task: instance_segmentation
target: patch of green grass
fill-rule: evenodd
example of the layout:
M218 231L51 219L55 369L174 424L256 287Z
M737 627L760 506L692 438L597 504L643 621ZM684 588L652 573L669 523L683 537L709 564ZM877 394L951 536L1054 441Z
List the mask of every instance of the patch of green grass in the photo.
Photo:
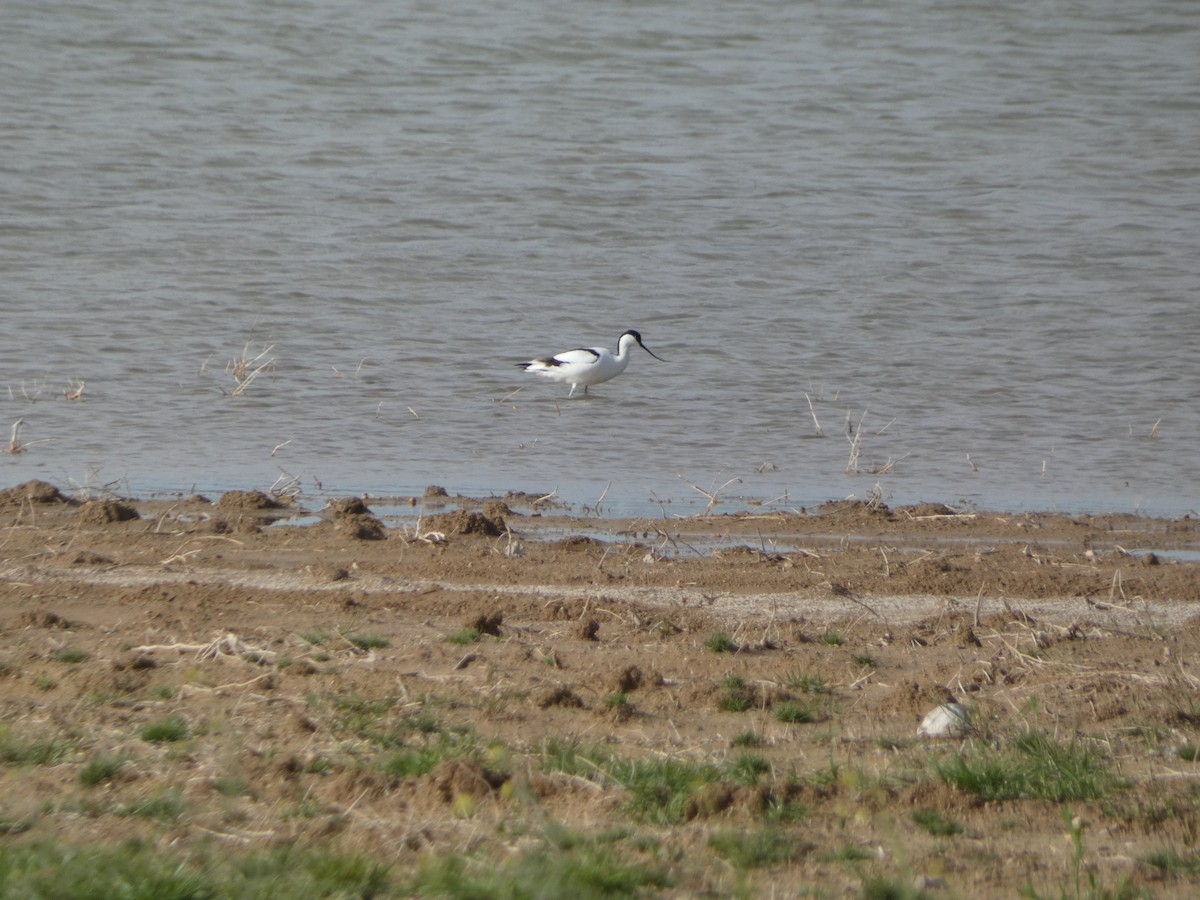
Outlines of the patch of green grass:
M721 682L725 692L718 698L717 705L720 710L735 712L745 712L754 705L754 694L740 675L730 674Z
M176 694L176 690L173 686L167 685L157 685L150 688L149 693L150 698L164 700L173 699Z
M919 808L912 811L911 818L918 826L931 835L946 837L953 836L963 833L964 827L958 822L948 818L937 810L926 808Z
M548 841L498 866L494 863L478 862L456 855L427 859L420 866L417 873L405 887L405 896L464 898L536 898L570 897L574 900L600 900L606 898L646 896L658 890L671 887L673 882L669 874L660 868L628 860L612 849L595 841Z
M143 741L154 743L168 743L181 741L187 738L189 731L186 721L180 715L170 715L144 726L139 731L139 735Z
M771 766L768 760L760 754L752 753L742 753L727 764L730 775L734 781L740 784L751 787L757 784L761 776L771 773Z
M310 694L307 699L308 705L318 711L325 713L332 713L332 727L338 731L345 731L364 738L372 729L376 728L379 720L393 709L398 701L392 697L370 698L351 692L343 694Z
M1166 877L1179 878L1193 878L1200 875L1200 853L1182 854L1176 849L1171 847L1158 850L1144 856L1140 860L1142 864L1157 871Z
M848 863L859 862L871 859L873 855L867 849L857 846L847 845L821 854L817 857L820 861L829 862L843 862Z
M1087 801L1100 799L1122 784L1099 755L1079 742L1061 744L1042 732L1025 732L1012 739L1010 748L999 750L983 747L934 764L937 774L948 784L987 801L1019 799L1039 799L1060 802L1075 800Z
M733 712L744 712L750 709L753 704L753 700L744 692L731 691L725 693L719 697L717 705L720 710Z
M802 821L808 817L809 812L805 807L794 801L786 798L774 798L770 800L762 811L762 818L765 823L784 824Z
M608 694L604 697L603 702L605 706L611 709L629 705L629 698L627 693L623 691L616 691Z
M874 657L868 653L852 654L851 660L855 665L866 668L876 668L876 661Z
M820 717L812 707L789 701L785 701L776 705L773 710L774 717L783 724L805 724L818 721Z
M761 747L764 742L762 735L752 730L743 730L734 736L731 742L734 747Z
M236 775L216 777L212 783L214 789L224 797L235 798L251 794L250 784L243 778Z
M346 640L356 647L362 650L380 649L390 647L390 641L378 635L370 634L355 634L346 636Z
M173 787L159 792L148 798L119 806L115 810L116 816L133 817L163 821L176 821L184 814L186 805L182 792L177 788Z
M91 758L80 772L79 781L84 787L91 787L113 780L125 761L123 757L102 755Z
M733 640L731 636L724 632L717 632L712 635L705 641L704 646L709 650L716 653L732 652L736 652L739 648L738 644Z
M694 792L721 777L721 770L715 765L680 758L627 759L616 756L601 746L586 747L570 742L550 738L543 746L542 765L545 772L559 771L602 783L606 781L617 783L626 789L628 796L624 808L626 812L640 822L657 825L674 825L684 821L687 801Z
M402 745L395 748L382 762L382 769L390 775L397 777L418 777L426 774L442 761L451 759L474 758L479 750L474 733L443 732L438 734L434 740L416 745Z
M384 896L390 886L390 867L361 856L339 856L311 849L283 849L241 854L229 852L226 847L199 847L182 856L135 840L112 846L76 846L50 841L0 848L0 880L5 896L45 900L96 900L115 897L124 900L206 900L221 897L287 897L291 900L315 900L328 897L363 898Z
M792 689L812 694L827 694L831 691L828 683L823 677L817 674L805 672L789 672L785 677L785 684Z
M822 634L820 639L821 643L831 646L840 646L844 644L844 638L837 630L828 630Z
M52 657L55 661L70 664L77 664L86 661L90 655L87 651L77 648L64 647L53 652Z
M1194 745L1186 744L1178 748L1177 754L1180 759L1189 762L1195 762L1200 761L1200 748Z
M767 826L752 832L738 831L721 831L710 836L709 845L717 854L727 860L737 869L746 870L789 863L804 857L811 850L811 846L797 839L796 835L772 826Z
M465 645L478 642L482 639L483 633L480 629L472 627L466 627L447 636L446 640L451 644Z
M0 724L0 763L18 766L54 765L60 762L74 750L76 745L74 741L64 740L47 740L25 739L13 735L10 726Z
M925 900L932 895L897 876L891 877L879 874L873 874L864 879L861 894L862 900Z

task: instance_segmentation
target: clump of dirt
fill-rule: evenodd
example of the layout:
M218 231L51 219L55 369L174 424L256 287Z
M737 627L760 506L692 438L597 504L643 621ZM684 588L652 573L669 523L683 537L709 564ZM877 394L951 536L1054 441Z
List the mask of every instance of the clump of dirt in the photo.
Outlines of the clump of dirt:
M508 776L491 770L476 761L467 759L452 759L439 762L422 780L420 793L426 798L446 804L460 803L463 797L481 800L498 791L508 780Z
M477 630L479 633L497 637L501 635L501 627L505 615L500 611L486 611L478 614L464 621L464 627Z
M612 690L624 693L629 693L645 686L662 685L662 675L656 672L645 673L638 665L629 665L618 672L611 678L610 683Z
M370 509L362 499L355 497L350 497L333 501L328 505L335 519L335 529L339 533L356 540L384 540L387 536L387 529L379 519L373 515Z
M10 620L9 628L29 628L71 630L76 627L74 623L52 611L44 610L29 610Z
M437 485L430 485L425 488L422 497L422 502L426 505L448 505L451 501L448 493L444 487Z
M572 551L577 552L598 549L604 547L603 542L591 537L582 535L571 535L552 542L551 546L561 550Z
M816 515L835 520L840 525L852 522L876 522L887 521L892 515L885 503L862 500L842 500L824 502L816 509Z
M68 501L53 484L34 479L8 489L0 490L0 508L28 504L68 503Z
M234 490L223 494L218 504L221 509L232 512L244 512L283 509L285 505L278 500L261 491L255 490L244 491Z
M493 498L488 500L483 507L483 514L490 519L503 522L506 516L516 515L507 504L501 500Z
M81 506L76 514L80 521L93 525L102 525L141 519L139 513L131 506L123 502L111 499L94 499L86 502Z
M373 516L366 515L358 516L341 516L335 522L335 529L341 534L357 540L384 540L387 536L387 531L382 522Z
M372 511L360 497L348 497L333 500L329 504L329 508L334 517L373 515Z
M598 640L598 634L600 627L600 623L594 618L590 618L580 621L575 632L581 640L594 641Z
M424 518L421 523L425 529L447 535L496 537L505 533L507 526L503 519L495 519L480 512L461 510L456 512L433 515Z
M586 708L586 704L569 685L555 685L543 689L534 696L534 703L543 710L552 707L579 708Z

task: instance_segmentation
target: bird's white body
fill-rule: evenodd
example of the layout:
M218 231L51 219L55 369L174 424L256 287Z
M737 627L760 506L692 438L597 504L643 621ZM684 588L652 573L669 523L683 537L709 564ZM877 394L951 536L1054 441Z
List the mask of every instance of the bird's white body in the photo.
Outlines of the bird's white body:
M623 373L628 366L632 347L640 346L657 359L661 359L643 345L638 331L628 330L620 336L616 354L604 347L582 348L566 351L550 357L539 358L516 364L525 370L559 382L571 384L571 397L577 387L582 385L586 394L588 386L605 382Z

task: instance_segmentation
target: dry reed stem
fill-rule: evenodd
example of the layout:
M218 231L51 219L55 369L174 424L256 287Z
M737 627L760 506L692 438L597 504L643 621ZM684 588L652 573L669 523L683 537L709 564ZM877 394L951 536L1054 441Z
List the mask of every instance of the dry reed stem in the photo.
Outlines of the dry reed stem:
M716 504L720 502L719 497L720 492L731 484L737 483L741 483L742 479L738 476L730 479L720 486L710 491L707 491L692 483L681 474L677 472L677 477L690 487L708 498L709 502L704 511L701 515L708 515Z
M264 359L274 348L273 344L265 346L260 352L253 357L249 357L250 345L246 343L241 357L232 360L226 370L230 372L238 384L237 388L232 392L231 396L241 396L249 387L260 373L274 366L275 357Z
M806 391L805 396L814 425L816 435L819 437L824 437L824 432L818 420L812 400L809 394Z
M867 414L865 409L851 438L850 431L851 414L847 413L847 423L846 432L851 444L849 459L844 470L845 474L856 474L860 473L859 462L863 422Z

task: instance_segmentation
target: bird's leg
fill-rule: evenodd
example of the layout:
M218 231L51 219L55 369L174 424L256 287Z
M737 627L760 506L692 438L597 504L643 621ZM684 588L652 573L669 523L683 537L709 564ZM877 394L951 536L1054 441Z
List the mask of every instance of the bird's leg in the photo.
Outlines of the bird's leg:
M568 399L573 396L575 390L577 386L574 382L571 386L571 389L568 395ZM585 387L585 392L586 390L586 385Z
M585 384L584 393L586 396L588 393L588 385Z

